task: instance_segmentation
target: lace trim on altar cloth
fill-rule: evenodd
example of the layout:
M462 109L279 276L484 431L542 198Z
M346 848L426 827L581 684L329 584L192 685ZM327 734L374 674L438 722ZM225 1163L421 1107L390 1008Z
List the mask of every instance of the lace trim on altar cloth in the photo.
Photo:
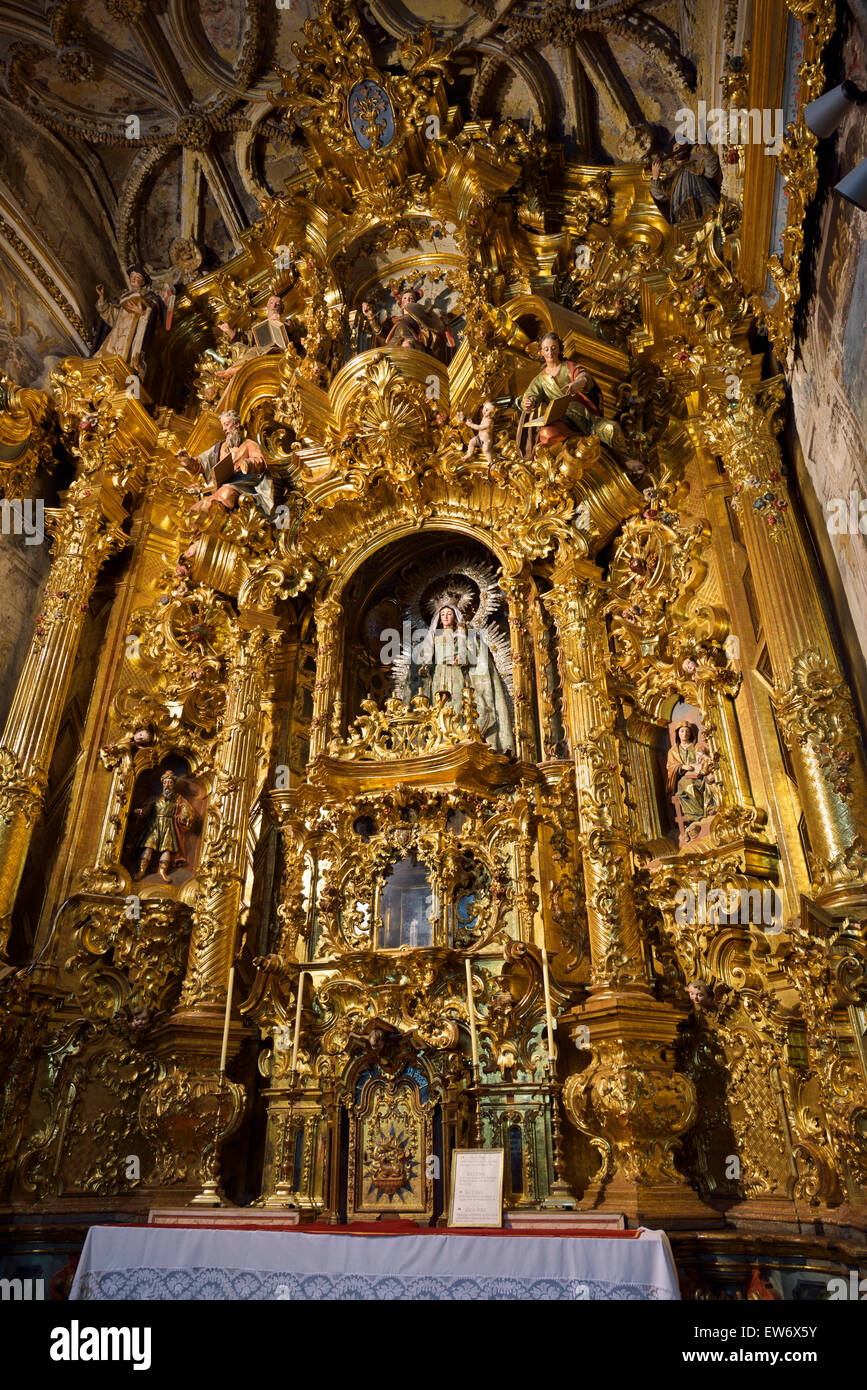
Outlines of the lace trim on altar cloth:
M197 1301L220 1300L249 1301L425 1300L429 1301L514 1300L670 1300L672 1291L660 1286L567 1277L512 1278L496 1276L453 1276L337 1275L266 1272L205 1267L192 1269L140 1269L86 1273L80 1280L77 1295L81 1300L178 1300Z

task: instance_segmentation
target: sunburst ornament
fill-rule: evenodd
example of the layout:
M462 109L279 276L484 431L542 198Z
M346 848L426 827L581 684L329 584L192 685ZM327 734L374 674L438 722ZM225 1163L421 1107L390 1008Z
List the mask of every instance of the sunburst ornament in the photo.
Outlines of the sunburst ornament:
M410 566L405 569L395 590L395 597L403 607L412 627L428 626L438 608L446 604L460 607L465 622L478 626L484 626L504 601L497 572L492 565L472 558L458 547L440 552L436 557Z
M375 1136L371 1148L365 1155L366 1175L369 1181L367 1192L368 1197L375 1195L392 1203L397 1196L402 1203L406 1192L411 1192L419 1164L413 1154L413 1136L403 1129L397 1130L392 1122L387 1133L381 1132Z

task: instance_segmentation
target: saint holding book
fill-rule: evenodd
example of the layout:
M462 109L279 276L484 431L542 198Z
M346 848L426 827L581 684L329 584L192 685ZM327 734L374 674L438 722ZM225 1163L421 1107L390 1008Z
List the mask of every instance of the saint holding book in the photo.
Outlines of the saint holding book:
M551 331L542 337L540 347L543 370L534 377L517 403L522 409L516 441L526 455L531 454L535 443L545 446L556 444L572 435L597 436L619 462L634 471L641 470L641 463L628 457L629 450L620 425L603 417L601 392L594 379L581 363L562 359L563 345L559 336Z
M248 497L267 518L274 513L273 482L267 473L264 454L256 440L248 438L236 411L224 411L219 418L224 437L193 460L186 449L178 450L177 458L187 468L202 475L208 490L191 510L206 513L218 507L230 512L236 508L241 495Z
M161 300L151 289L151 278L140 265L131 265L127 271L129 287L116 301L107 299L104 285L97 284L97 313L111 329L94 353L95 357L117 356L123 359L140 379L144 379L147 363L147 350L161 310Z

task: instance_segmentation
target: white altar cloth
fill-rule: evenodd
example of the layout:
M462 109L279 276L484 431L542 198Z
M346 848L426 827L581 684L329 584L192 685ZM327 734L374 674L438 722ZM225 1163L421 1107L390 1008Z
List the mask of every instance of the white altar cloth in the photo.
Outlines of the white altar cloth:
M102 1300L492 1300L679 1300L677 1276L669 1244L663 1231L642 1230L637 1238L446 1234L367 1235L311 1233L303 1230L273 1231L94 1226L89 1230L70 1295L71 1299Z

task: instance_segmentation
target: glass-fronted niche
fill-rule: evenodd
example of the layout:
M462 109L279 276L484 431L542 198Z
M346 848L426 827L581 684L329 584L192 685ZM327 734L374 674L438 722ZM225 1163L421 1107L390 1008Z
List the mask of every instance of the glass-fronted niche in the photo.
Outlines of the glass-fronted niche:
M384 865L371 865L367 873L349 873L338 883L333 862L324 859L305 868L302 885L314 959L347 949L393 950L448 946L464 949L471 945L488 923L490 906L490 874L486 866L461 853L450 863L448 881L413 850Z
M411 857L407 857L398 863L383 885L380 896L380 920L378 924L378 946L383 949L429 946L433 944L434 916L434 899L426 866Z

